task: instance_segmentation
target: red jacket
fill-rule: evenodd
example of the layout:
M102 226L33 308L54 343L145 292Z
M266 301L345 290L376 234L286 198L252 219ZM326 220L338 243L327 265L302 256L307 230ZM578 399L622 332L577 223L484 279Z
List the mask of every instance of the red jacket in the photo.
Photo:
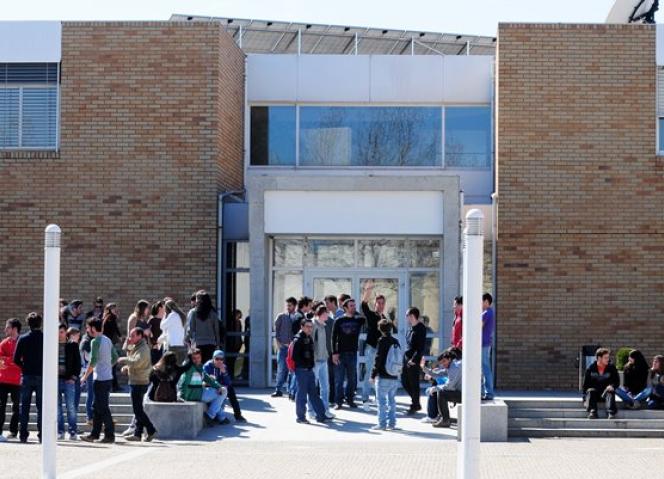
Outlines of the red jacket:
M451 342L452 346L462 350L462 311L458 312L460 313L455 313L455 318L453 323L452 336Z
M17 344L17 340L7 337L0 344L0 383L4 384L17 385L21 385L21 368L14 363L13 359Z

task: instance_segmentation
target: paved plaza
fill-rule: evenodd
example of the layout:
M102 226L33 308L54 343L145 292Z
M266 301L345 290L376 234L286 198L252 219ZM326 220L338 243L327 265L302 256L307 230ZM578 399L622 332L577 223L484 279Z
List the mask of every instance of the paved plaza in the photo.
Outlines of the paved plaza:
M196 441L156 441L150 444L132 444L120 439L112 446L90 445L79 442L61 442L58 448L58 478L94 477L98 479L124 477L194 478L199 477L261 478L277 476L295 479L312 477L317 479L350 477L367 478L414 478L439 479L455 477L457 445L455 430L437 430L415 418L402 417L406 409L406 397L399 397L399 432L371 432L376 410L370 412L343 410L338 412L336 421L329 425L299 425L295 423L294 404L284 398L271 399L268 391L240 391L243 410L249 424L221 426L205 430ZM533 439L482 445L482 478L577 478L593 476L598 470L610 471L627 470L632 477L652 477L653 471L664 470L664 439ZM34 442L27 445L9 442L0 445L0 462L3 476L14 479L40 477L40 450Z

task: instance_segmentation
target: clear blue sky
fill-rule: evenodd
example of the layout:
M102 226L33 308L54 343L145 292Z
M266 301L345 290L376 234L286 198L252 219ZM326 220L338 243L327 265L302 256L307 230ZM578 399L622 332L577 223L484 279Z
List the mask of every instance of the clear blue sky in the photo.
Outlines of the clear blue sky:
M544 22L603 23L614 0L328 0L105 0L0 0L2 4L0 20L166 20L174 13L288 21L419 30L439 32L490 35L495 35L498 21Z

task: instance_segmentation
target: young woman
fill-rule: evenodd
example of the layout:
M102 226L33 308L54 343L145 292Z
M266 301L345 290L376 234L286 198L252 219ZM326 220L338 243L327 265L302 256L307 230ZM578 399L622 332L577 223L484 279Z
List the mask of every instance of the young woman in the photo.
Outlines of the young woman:
M69 327L66 332L67 342L75 345L78 352L81 336L79 329L73 327ZM80 375L75 378L75 410L78 411L79 410L81 391L80 379ZM79 359L82 365L82 360L79 353Z
M109 303L105 306L102 318L102 333L109 338L115 348L119 350L122 344L122 338L118 323L118 316L117 305L114 303ZM117 367L114 365L112 370L113 374L113 382L112 387L114 392L121 391L117 378Z
M205 290L201 290L196 293L196 307L189 311L185 336L186 341L189 342L191 349L198 348L201 352L203 362L210 360L214 351L221 343L220 323L216 309L213 307L210 295Z
M149 345L151 350L151 358L153 366L160 359L162 354L160 345L157 340L161 333L161 322L165 315L164 301L160 300L152 304L150 311L150 317L148 320L148 330L144 331L145 338Z
M153 367L153 373L151 377L152 385L149 395L150 399L159 402L173 402L177 401L177 382L182 371L182 367L178 363L175 353L171 351L167 351Z
M378 407L378 424L371 429L377 430L392 430L396 429L396 401L395 397L400 383L398 376L390 374L386 369L387 362L390 351L395 346L399 347L399 341L391 335L392 329L392 323L385 319L378 321L378 329L381 335L377 343L376 353L374 366L371 372L371 382L375 381L376 387L376 396Z
M187 354L187 349L184 343L184 337L186 321L186 315L172 299L168 299L165 304L165 312L166 316L161 322L160 326L162 332L157 341L163 345L164 351L169 351L174 353L177 359L177 364L180 365L185 361Z
M139 327L145 331L149 328L147 321L148 320L150 304L145 300L139 300L136 305L133 312L129 317L127 323L127 333L136 327ZM128 345L126 338L124 342L123 348L126 352Z
M624 385L616 389L616 393L623 401L627 408L633 407L634 403L634 398L640 394L647 387L649 372L649 366L643 354L638 350L633 350L629 353L627 366L626 364L624 368Z
M641 408L643 403L646 403L648 409L664 409L664 356L658 355L653 358L652 367L649 372L648 385L643 391L634 398L634 408L638 409Z

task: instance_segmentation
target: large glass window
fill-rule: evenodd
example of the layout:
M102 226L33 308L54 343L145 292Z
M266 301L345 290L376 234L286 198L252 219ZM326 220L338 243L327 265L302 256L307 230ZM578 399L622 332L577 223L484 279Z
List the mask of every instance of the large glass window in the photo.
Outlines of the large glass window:
M354 240L319 240L313 239L308 241L308 246L306 266L318 267L341 268L353 267L355 264Z
M658 151L660 155L664 155L664 117L658 119Z
M299 164L303 166L437 166L442 164L441 140L442 120L442 112L440 107L324 107L300 107Z
M296 111L294 106L253 106L251 110L251 165L295 165L296 161Z
M491 168L491 109L487 107L446 107L445 112L445 167L452 167Z
M410 304L416 307L420 310L421 318L427 329L427 338L425 350L425 356L438 354L439 343L433 339L437 332L440 331L440 293L439 276L438 272L415 272L410 274Z

